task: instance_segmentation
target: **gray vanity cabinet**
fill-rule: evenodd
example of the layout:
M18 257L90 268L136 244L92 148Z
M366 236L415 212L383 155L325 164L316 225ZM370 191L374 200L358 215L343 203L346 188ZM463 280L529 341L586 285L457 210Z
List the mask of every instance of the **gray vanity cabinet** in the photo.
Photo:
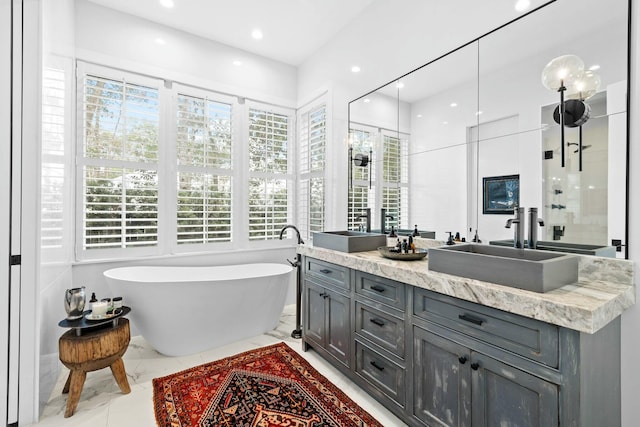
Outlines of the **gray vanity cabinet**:
M474 351L450 339L415 326L414 331L414 396L413 415L426 425L467 426L495 426L546 427L558 425L558 394L559 386L527 373L486 355Z
M471 370L470 365L471 353L468 348L452 341L418 327L413 330L414 341L413 388L414 392L412 415L427 425L471 426Z
M358 271L353 273L354 285L354 336L356 348L356 356L354 369L358 383L382 400L387 401L387 407L391 407L404 414L407 396L406 341L406 284Z
M303 314L303 333L306 340L320 351L324 351L345 367L350 367L351 331L350 298L348 294L350 288L349 271L343 267L307 258L305 266L305 272L303 288L303 304L306 309Z
M302 309L304 350L310 346L411 427L456 426L490 427L499 426L522 427L620 427L620 318L615 318L594 334L588 334L434 292L356 270L305 257Z
M509 365L482 354L472 352L469 364L471 368L472 412L472 426L477 427L507 426L520 427L540 427L557 426L559 422L559 386L527 373Z

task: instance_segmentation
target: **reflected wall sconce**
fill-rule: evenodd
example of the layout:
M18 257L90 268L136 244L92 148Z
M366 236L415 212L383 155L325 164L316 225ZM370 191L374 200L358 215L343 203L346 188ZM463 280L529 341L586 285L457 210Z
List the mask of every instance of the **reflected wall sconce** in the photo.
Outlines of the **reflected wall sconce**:
M560 125L561 139L561 166L565 167L565 127L579 127L579 136L578 150L579 156L579 171L582 171L582 125L590 118L590 107L584 101L594 95L600 87L600 77L592 71L585 71L582 59L575 55L564 55L553 59L545 66L542 72L542 83L546 88L560 93L560 103L553 112L554 120Z
M369 183L369 190L372 186L372 179L371 168L370 164L372 160L372 150L370 150L368 155L360 153L353 155L353 148L349 147L349 183L350 189L353 185L353 165L360 167L368 167Z

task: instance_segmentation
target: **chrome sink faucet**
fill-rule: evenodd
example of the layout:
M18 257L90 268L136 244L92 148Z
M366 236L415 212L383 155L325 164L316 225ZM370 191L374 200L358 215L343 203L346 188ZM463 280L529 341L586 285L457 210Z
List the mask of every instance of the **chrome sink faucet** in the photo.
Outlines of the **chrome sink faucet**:
M514 225L514 248L524 248L524 221L525 223L524 214L524 207L519 207L514 209L514 213L515 217L507 220L505 228L511 228L512 224Z
M366 208L364 212L366 213L360 215L356 217L357 219L364 218L366 219L366 232L369 233L371 232L371 208Z
M528 225L528 247L531 249L537 249L537 245L538 239L537 234L538 230L538 226L544 226L544 222L542 218L538 218L538 208L530 208L528 214L529 214Z

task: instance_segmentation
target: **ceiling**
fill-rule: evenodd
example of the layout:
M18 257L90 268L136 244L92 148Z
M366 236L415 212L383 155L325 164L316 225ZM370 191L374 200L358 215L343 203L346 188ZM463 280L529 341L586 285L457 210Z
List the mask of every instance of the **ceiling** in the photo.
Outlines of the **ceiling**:
M94 3L184 31L234 47L292 65L298 66L353 20L375 0L236 0L232 1L212 0L173 0L175 6L171 8L162 7L159 0L88 0ZM252 38L251 33L256 28L260 29L264 36L260 41Z

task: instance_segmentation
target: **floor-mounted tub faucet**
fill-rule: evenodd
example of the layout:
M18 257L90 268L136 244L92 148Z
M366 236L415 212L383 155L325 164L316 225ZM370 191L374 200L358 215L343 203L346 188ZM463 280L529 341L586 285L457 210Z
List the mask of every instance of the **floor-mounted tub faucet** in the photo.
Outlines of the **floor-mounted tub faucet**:
M302 337L301 316L301 294L302 272L302 258L300 253L297 253L295 261L287 260L292 267L296 268L296 327L291 333L291 338L299 339ZM304 244L299 231L294 225L289 224L283 227L280 232L279 238L282 240L285 232L288 228L292 228L296 232L298 244Z
M544 222L542 218L538 218L538 208L530 208L528 214L529 214L528 223L528 241L527 239L528 248L533 249L537 249L537 245L538 239L537 237L538 233L538 226L544 226Z
M505 228L511 228L512 224L514 225L514 248L524 248L524 207L519 207L514 209L514 213L515 217L507 220Z
M280 240L284 239L283 238L284 233L288 228L292 228L296 233L297 237L297 243L300 244L304 244L304 242L301 237L300 233L296 226L289 224L290 225L286 225L281 229L279 237Z

